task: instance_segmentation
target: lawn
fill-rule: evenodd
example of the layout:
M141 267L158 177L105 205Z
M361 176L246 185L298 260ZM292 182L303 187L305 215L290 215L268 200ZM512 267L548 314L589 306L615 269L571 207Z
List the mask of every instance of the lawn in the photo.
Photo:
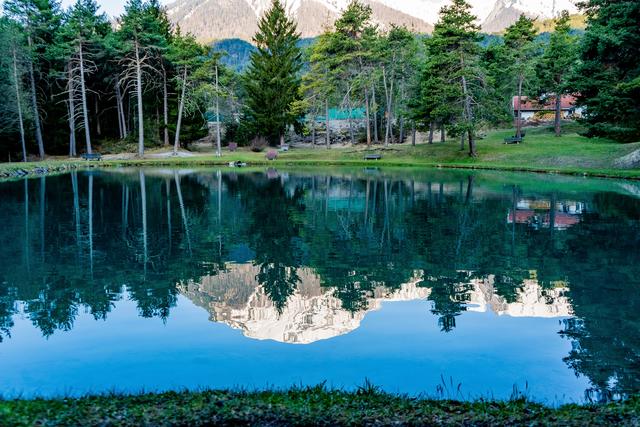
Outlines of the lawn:
M452 140L442 143L410 145L412 144L376 145L370 148L361 145L327 149L321 145L315 148L296 148L280 154L277 160L271 162L265 159L265 153L253 153L245 148L233 153L224 150L222 158L218 158L210 153L195 153L188 157L157 157L158 150L148 151L148 158L112 158L95 164L68 158L51 158L44 162L0 164L0 177L19 176L24 173L35 174L59 171L80 167L140 165L206 165L225 164L232 161L241 161L253 165L352 165L401 166L459 168L544 172L578 175L640 179L640 169L621 169L616 166L616 160L640 148L640 143L622 144L599 138L589 139L570 131L561 137L555 137L549 128L530 128L523 144L505 145L502 139L513 134L512 130L489 131L485 139L478 141L478 157L472 158L459 148L459 142ZM367 151L383 154L383 159L378 161L366 161L362 158Z
M521 398L505 402L481 400L470 402L413 398L383 393L374 387L364 387L356 392L332 391L320 387L280 391L246 392L212 391L133 395L135 396L109 395L74 399L40 400L14 400L0 401L0 425L23 426L68 426L207 425L429 425L550 425L574 426L597 425L636 426L640 424L640 399L634 397L620 403L589 405L566 405L554 408L530 402Z

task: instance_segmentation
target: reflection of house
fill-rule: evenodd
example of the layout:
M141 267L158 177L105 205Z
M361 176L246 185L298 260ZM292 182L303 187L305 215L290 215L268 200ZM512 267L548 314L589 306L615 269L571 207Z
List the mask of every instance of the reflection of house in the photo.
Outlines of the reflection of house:
M543 99L536 99L523 96L520 99L520 112L522 120L526 121L534 119L540 119L551 118L555 115L556 103L556 96L550 96ZM560 99L561 115L563 119L578 117L582 117L582 109L576 106L576 97L572 95L562 95ZM514 117L517 117L518 111L518 97L514 95L512 105Z
M563 230L577 224L581 221L581 216L585 211L585 207L584 203L571 201L565 201L556 203L552 211L551 201L547 200L529 200L525 199L519 201L516 205L515 215L511 208L508 213L507 222L509 224L517 223L518 224L526 224L535 229L546 228L550 228L552 222L555 229Z
M353 313L343 308L341 300L335 296L333 288L321 286L320 278L312 269L302 268L297 271L300 281L294 293L289 298L280 314L274 303L266 294L256 279L260 268L250 263L229 265L227 270L215 276L203 276L198 284L192 281L178 285L180 292L195 303L208 311L212 321L225 323L233 328L241 330L246 337L262 340L273 340L286 343L305 344L342 335L357 329L368 312L379 310L384 302L427 299L431 294L431 288L419 286L425 276L421 271L414 272L414 278L393 292L381 287L377 288L367 297L367 309ZM543 317L570 316L572 307L564 294L565 288L544 289L533 279L525 280L522 284L515 302L510 303L496 293L493 287L493 276L483 280L471 280L472 289L465 301L470 311L492 311L499 315Z

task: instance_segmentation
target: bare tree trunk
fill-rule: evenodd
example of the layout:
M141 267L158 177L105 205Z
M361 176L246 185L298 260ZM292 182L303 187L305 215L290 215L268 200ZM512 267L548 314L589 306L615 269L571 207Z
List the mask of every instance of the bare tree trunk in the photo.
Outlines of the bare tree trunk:
M217 157L221 157L221 130L220 125L219 102L219 72L217 64L215 68L216 78L216 137L217 151L216 153Z
M326 124L325 122L326 128L326 148L329 149L330 147L330 128L329 111L328 98L326 98L325 101L325 118Z
M167 80L167 76L166 69L163 63L162 67L163 87L163 125L164 143L165 147L169 145L169 140L168 117L168 97Z
M24 208L25 230L25 238L24 242L25 256L25 263L27 267L28 276L30 276L30 243L29 220L29 193L28 189L29 183L27 178L25 176L24 181Z
M140 49L138 40L136 36L135 43L136 71L136 82L138 119L138 156L144 156L144 122L143 111L142 88L142 67L139 50ZM145 271L146 269L146 263L145 265Z
M90 155L92 152L91 142L90 135L90 127L88 111L86 95L86 91L84 75L84 65L82 44L80 41L79 46L79 54L80 76L80 84L83 113L83 121L85 133L86 151ZM96 113L97 116L97 110Z
M385 134L384 143L385 147L389 145L390 122L390 118L389 113L390 109L389 104L389 91L387 83L386 72L383 67L383 84L385 89L386 109L386 114L387 116L386 121Z
M429 127L429 131L428 144L433 144L433 142L435 123L432 121L431 120Z
M100 136L102 135L100 118L101 112L99 110L99 99L97 94L94 98L94 106L96 117L96 133L99 137Z
M518 106L517 104L516 127L516 137L519 138L521 137L521 129L522 125L521 114L521 109L522 87L524 78L521 74L518 78L518 93L517 100Z
M141 191L142 222L143 232L142 230L143 244L143 251L144 273L144 278L146 279L147 268L148 258L148 246L147 223L147 214L146 193L146 189L145 176L143 170L139 170L139 175Z
M182 89L179 106L177 124L174 142L173 154L177 156L179 145L180 131L183 111L184 107L186 91L187 72L187 68L185 65L183 75L183 82Z
M40 201L39 205L40 209L40 244L41 260L44 265L45 258L45 237L46 199L46 177L41 175L40 182Z
M556 95L555 106L555 121L554 126L555 130L555 134L557 137L561 136L561 96L558 92Z
M467 123L468 131L469 153L470 156L473 157L477 156L475 145L475 141L473 133L472 125L473 121L473 113L471 103L471 98L468 90L466 78L463 74L462 77L462 85L464 98L465 116ZM461 60L463 69L464 69L464 59Z
M372 96L374 111L373 113L374 141L377 142L379 141L378 128L377 109L377 105L375 91L375 85L376 84L372 85Z
M74 212L74 219L76 236L77 258L78 263L80 263L81 257L81 233L80 210L78 188L77 172L73 171L71 175L72 183L73 196Z
M174 171L174 177L176 185L178 197L184 229L186 234L189 253L191 254L191 244L188 224L184 202L181 190L180 182L177 171Z
M316 141L316 127L315 116L311 124L311 137L312 147L315 147Z
M91 276L93 279L93 175L89 175L88 194L88 223L89 245L89 249L90 271Z
M368 89L366 86L364 90L365 92L365 102L366 124L366 130L367 146L371 146L371 124L370 115L369 96Z
M355 136L353 126L352 113L352 109L350 97L350 93L348 91L347 94L347 106L349 109L348 124L349 122L349 129L351 144L355 146Z
M40 159L43 160L45 155L43 138L42 135L37 99L35 80L33 63L33 59L29 59L29 68L31 91L31 98L34 118L34 123L36 140L38 145L39 155ZM31 36L29 33L28 37L28 45L31 50L32 44Z
M404 128L404 118L402 115L400 118L399 141L399 143L403 144L405 139Z
M127 137L126 123L124 113L124 109L122 96L119 83L116 77L115 86L116 98L118 117L119 128L120 134L120 138L123 139Z
M70 145L69 154L71 158L77 155L76 138L75 110L75 100L74 98L75 90L71 63L68 66L68 101L69 127L70 135L69 139Z
M416 125L414 120L412 123L412 146L415 146L416 144Z
M23 156L23 162L27 162L27 158L24 126L22 108L22 101L21 99L19 81L17 67L17 57L15 47L14 47L12 52L13 54L13 63L14 79L16 95L16 100L18 112L20 134L21 140L21 145Z
M442 143L446 142L446 135L444 123L441 123L440 126L440 133L441 141Z
M167 214L167 223L168 239L169 253L171 253L172 243L172 234L171 211L171 192L170 187L171 189L170 180L165 178L165 186L167 198L166 204Z

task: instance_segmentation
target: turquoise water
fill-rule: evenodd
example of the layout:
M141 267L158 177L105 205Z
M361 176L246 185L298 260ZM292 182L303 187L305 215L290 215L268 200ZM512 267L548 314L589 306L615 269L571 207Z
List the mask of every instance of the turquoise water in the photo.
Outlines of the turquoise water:
M369 381L391 392L458 398L527 396L548 403L612 399L640 391L640 183L531 175L431 171L405 172L372 169L322 170L115 169L0 183L0 260L0 393L6 396L78 395L88 392L277 387L320 384L353 389Z

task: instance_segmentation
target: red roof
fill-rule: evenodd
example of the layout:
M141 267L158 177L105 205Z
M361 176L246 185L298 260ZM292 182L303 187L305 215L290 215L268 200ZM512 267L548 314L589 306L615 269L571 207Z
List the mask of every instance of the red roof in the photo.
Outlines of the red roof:
M555 111L555 96L551 96L541 99L530 98L526 96L521 96L521 111ZM561 95L561 110L568 110L574 108L576 103L576 97L572 95ZM512 104L514 110L518 110L518 97L514 95Z

